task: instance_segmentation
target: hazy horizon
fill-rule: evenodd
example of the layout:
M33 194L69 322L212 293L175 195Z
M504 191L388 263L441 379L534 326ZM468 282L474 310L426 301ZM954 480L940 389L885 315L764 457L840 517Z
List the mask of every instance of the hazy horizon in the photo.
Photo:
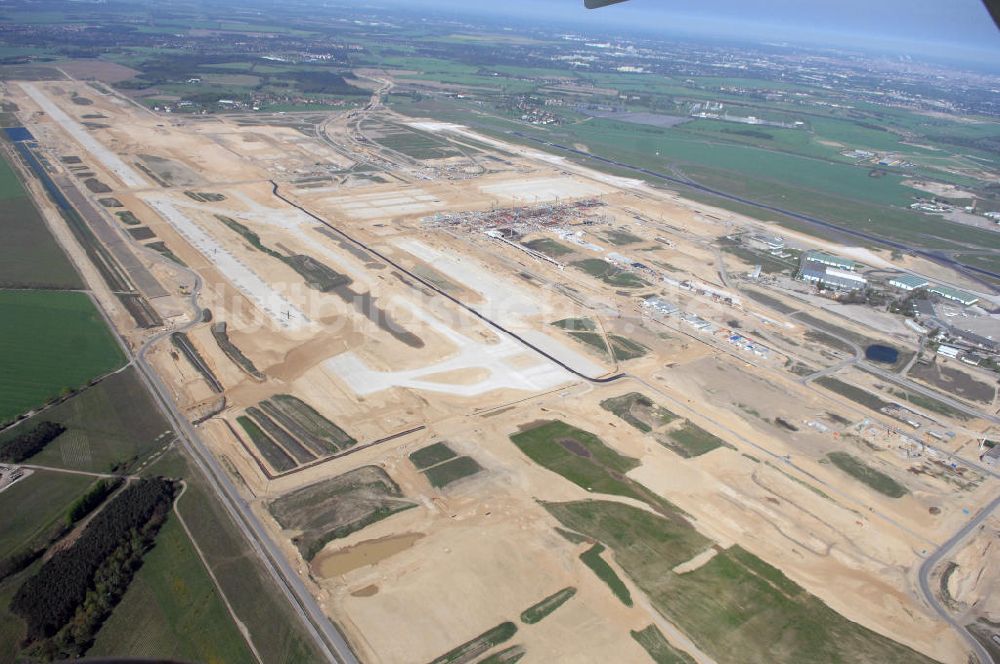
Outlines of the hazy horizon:
M869 0L711 0L707 3L699 0L634 0L598 10L584 10L582 0L506 0L502 3L478 4L471 8L465 0L424 0L419 8L434 8L460 14L496 17L500 24L505 16L514 24L535 20L575 27L603 30L625 28L649 33L783 41L928 55L966 61L971 59L987 65L1000 60L1000 32L979 0L914 0L880 0L874 3ZM419 10L412 2L401 0L383 0L372 4L393 4Z

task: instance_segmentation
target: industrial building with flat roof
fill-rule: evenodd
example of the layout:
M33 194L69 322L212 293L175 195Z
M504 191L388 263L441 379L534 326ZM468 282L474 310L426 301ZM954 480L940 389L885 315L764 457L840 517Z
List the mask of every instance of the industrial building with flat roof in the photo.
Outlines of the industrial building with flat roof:
M831 267L844 270L853 271L856 266L856 262L852 260L841 258L825 252L814 250L810 250L803 255L803 260L822 264Z
M847 270L832 267L817 261L808 260L803 262L799 275L801 279L839 290L851 291L864 289L867 285L867 279L857 273Z
M773 251L785 249L784 237L764 234L752 234L749 238L750 245Z
M906 291L911 291L926 287L931 283L926 279L915 275L903 274L892 278L887 282L894 287Z
M646 299L643 302L643 306L648 309L650 309L656 314L664 316L669 316L679 312L679 307L673 303L670 302L659 297L654 296Z
M946 299L958 302L966 306L970 306L978 303L980 298L970 293L942 285L933 285L928 288L928 292L938 295Z

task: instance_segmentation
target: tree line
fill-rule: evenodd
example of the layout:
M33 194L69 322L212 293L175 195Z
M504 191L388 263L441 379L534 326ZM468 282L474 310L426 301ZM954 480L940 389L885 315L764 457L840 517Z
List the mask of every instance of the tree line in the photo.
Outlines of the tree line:
M47 421L42 421L32 429L13 438L6 442L0 444L0 462L11 463L19 463L33 456L39 452L50 442L66 431L66 427L58 423Z
M10 610L25 621L27 634L24 644L29 655L48 660L77 657L86 652L103 622L124 593L169 511L174 492L174 484L164 478L133 481L102 509L91 521L78 539L71 546L56 553L22 584L10 603Z

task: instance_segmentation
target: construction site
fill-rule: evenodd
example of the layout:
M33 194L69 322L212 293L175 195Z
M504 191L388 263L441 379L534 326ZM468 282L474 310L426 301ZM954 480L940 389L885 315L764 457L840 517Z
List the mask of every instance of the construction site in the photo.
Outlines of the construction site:
M3 83L2 92L31 136L22 148L70 202L86 208L94 249L64 223L39 179L36 195L57 238L75 257L102 256L85 277L127 345L139 349L320 605L364 662L471 661L509 649L502 661L642 662L650 657L638 634L655 625L668 647L701 664L737 661L824 661L847 642L861 645L843 657L854 662L968 662L969 646L920 591L920 566L994 499L998 470L979 462L979 447L1000 425L995 389L975 403L906 376L921 350L920 334L885 314L852 315L852 310L760 278L760 267L721 247L739 229L774 235L775 227L459 125L403 117L381 106L386 78L365 108L338 113L165 116L78 81ZM987 627L1000 620L993 580L971 575L993 538L979 533L935 590ZM785 241L879 264L872 250L839 246L784 229ZM797 616L831 627L829 642L773 629ZM866 361L863 346L889 344L901 354L893 366ZM906 267L942 278L940 266L912 257ZM996 378L976 366L962 372L994 386ZM770 639L788 644L788 658L772 658ZM608 526L612 521L632 524L628 542ZM715 623L720 612L733 617L733 637ZM558 595L541 615L528 611Z

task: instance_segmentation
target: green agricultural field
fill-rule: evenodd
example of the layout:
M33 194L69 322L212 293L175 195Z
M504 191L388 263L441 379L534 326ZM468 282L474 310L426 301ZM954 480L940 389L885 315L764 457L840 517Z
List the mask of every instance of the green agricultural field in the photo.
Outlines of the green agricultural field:
M601 259L591 258L572 263L573 266L600 280L614 287L629 288L640 288L650 285L633 273L620 269Z
M245 415L237 417L237 422L243 429L259 453L273 469L279 472L286 472L296 467L296 462L279 446L251 419Z
M574 339L597 351L604 357L610 358L608 347L603 335L597 332L569 332L568 334Z
M907 391L908 390L890 388L889 392L895 396L919 408L922 408L928 411L965 421L972 419L972 417L936 399L925 395Z
M690 422L686 422L679 428L658 437L659 442L683 457L688 458L700 456L720 447L734 448L723 440Z
M595 435L560 421L550 421L534 428L514 434L510 438L518 448L535 462L561 475L570 481L590 491L627 496L642 500L642 496L623 475L638 466L638 460L621 455L608 447Z
M29 287L75 289L83 288L82 280L49 231L43 219L13 170L6 160L0 158L0 234L4 238L0 245L0 287Z
M559 242L550 238L540 238L523 243L524 246L547 255L554 258L558 258L565 255L574 253L574 250Z
M618 230L611 230L606 233L608 241L615 245L622 246L644 242L643 238L642 238L630 233Z
M437 488L443 488L459 480L479 473L483 469L472 457L460 456L428 469L424 473L431 485Z
M94 477L45 471L36 471L29 476L19 481L9 488L0 493L0 511L4 516L0 521L0 559L33 544L40 545L47 541L49 533L63 525L70 505L94 483Z
M15 433L29 429L40 419L61 423L68 429L29 461L41 465L93 472L125 472L140 464L172 440L171 430L133 367L106 378L96 385L20 424L14 429Z
M290 605L217 499L200 472L193 470L179 452L170 451L143 471L149 474L183 478L187 484L187 491L176 501L186 523L239 619L254 637L254 642L263 662L312 662L323 660Z
M103 657L139 657L204 662L251 663L255 660L239 630L232 620L215 586L175 514L171 514L158 535L155 547L145 556L143 564L109 619L102 627L88 656Z
M604 335L597 331L597 325L589 318L570 318L554 322L552 325L564 330L574 339L596 350L605 357L610 359L614 352L614 359L624 361L641 357L647 354L648 350L645 346L623 336L612 334L607 334L607 342ZM631 276L629 273L622 272L621 274Z
M571 331L595 331L597 327L595 322L588 318L569 318L554 322L552 325L561 329Z
M125 358L118 344L94 305L86 294L73 292L18 291L0 291L0 386L0 423L25 411L36 407L68 390L81 387L89 381L121 366Z
M649 655L655 664L695 664L695 660L685 652L674 649L655 625L651 624L644 629L630 632L634 640L638 642Z
M418 470L423 470L453 458L457 456L445 442L439 442L426 447L414 452L409 455L410 460Z
M679 575L671 570L706 549L711 543L678 515L668 519L627 505L596 500L545 505L564 526L598 540L614 552L615 561L652 602L653 606L688 635L696 646L720 664L826 664L830 662L850 662L854 664L931 664L933 660L843 617L773 567L737 546L724 550L698 569Z
M505 642L514 636L519 628L512 622L504 622L478 636L433 660L431 664L451 664L461 662L469 662L495 646Z
M609 334L608 337L615 359L619 361L625 361L645 356L649 350L645 346L625 337L619 335Z
M825 376L814 381L819 385L850 400L876 411L888 406L890 404L867 391L833 377L829 376Z
M25 627L23 622L15 615L8 608L23 579L22 576L26 573L23 573L0 583L0 662L6 664L15 662L18 655L18 643L25 637Z
M889 476L871 467L858 458L845 452L832 452L826 456L835 466L876 491L893 498L899 498L909 493L907 488Z
M632 392L621 396L606 399L600 403L602 408L614 414L635 428L643 432L648 433L659 427L669 424L678 418L675 414L655 403L643 394L636 392Z
M580 559L606 584L614 595L626 606L631 607L634 603L628 588L611 566L600 555L606 550L602 544L594 544L591 548L580 555Z
M523 658L527 653L526 649L522 646L518 645L514 645L497 652L477 662L477 664L515 664Z
M575 595L578 589L572 587L568 587L558 591L525 610L520 616L522 621L527 624L533 624L539 622L552 613Z
M27 195L26 191L22 185L18 176L5 156L0 161L0 200L6 201Z
M521 451L538 464L562 476L575 484L591 492L625 496L646 502L653 508L664 513L671 513L675 508L667 501L640 484L626 477L626 473L639 465L639 460L621 455L609 447L599 438L593 434L560 421L549 421L533 428L511 435L510 439Z

